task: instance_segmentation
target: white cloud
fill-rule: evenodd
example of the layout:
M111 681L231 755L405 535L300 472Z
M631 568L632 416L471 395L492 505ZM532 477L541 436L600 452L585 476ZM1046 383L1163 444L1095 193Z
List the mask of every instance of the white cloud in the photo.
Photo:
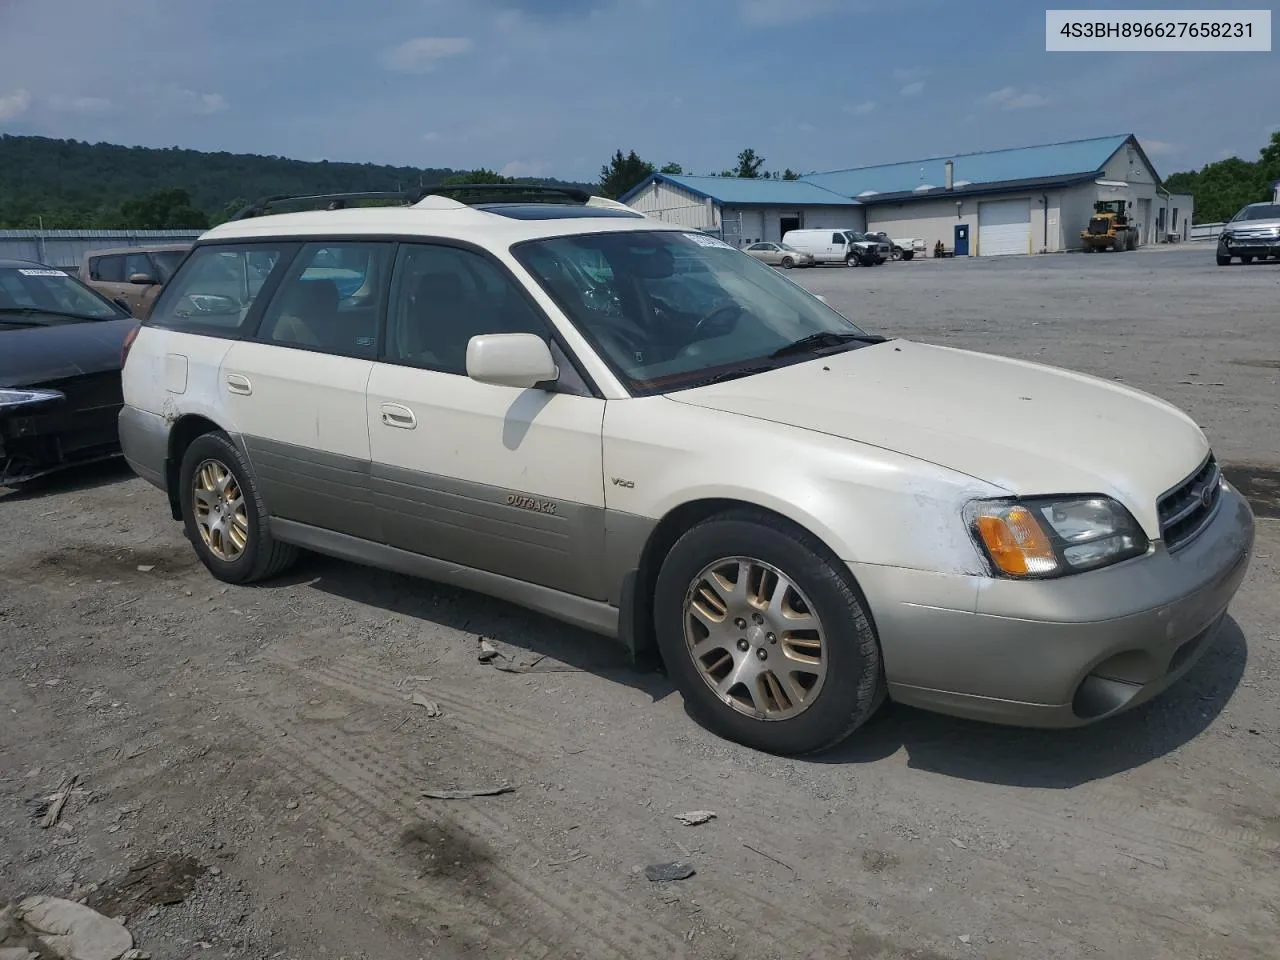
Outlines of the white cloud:
M855 115L864 116L874 111L877 105L875 101L866 101L853 105L846 105L843 111Z
M925 84L924 80L919 80L907 84L900 89L900 95L906 97L918 95L923 91Z
M74 113L86 115L101 115L109 113L115 108L111 100L103 97L90 96L70 97L56 95L49 98L48 102L51 109L56 111Z
M1180 145L1155 139L1139 138L1139 142L1145 152L1150 156L1162 156L1176 153L1182 149Z
M533 162L514 160L504 165L499 172L502 176L519 178L524 177L538 177L545 176L548 170L547 164L540 162Z
M12 94L0 96L0 121L11 120L16 118L24 113L30 108L32 100L30 93L25 89L19 89Z
M892 72L895 79L900 82L912 81L922 79L927 75L927 70L923 67L918 65L909 67L900 67L894 68Z
M441 60L465 54L474 49L474 43L469 37L419 37L408 40L383 54L382 63L389 69L401 72L421 73L433 70Z
M1011 110L1041 107L1048 105L1051 101L1040 93L1028 90L1024 91L1012 86L1008 86L991 92L980 99L981 103L991 106L998 106L1004 110Z
M442 138L441 134L436 131L430 131L422 134L422 140L426 142L439 142Z

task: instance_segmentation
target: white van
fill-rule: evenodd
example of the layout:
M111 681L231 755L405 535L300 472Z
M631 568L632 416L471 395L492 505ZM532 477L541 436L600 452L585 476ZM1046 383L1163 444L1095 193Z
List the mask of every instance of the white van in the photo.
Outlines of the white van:
M825 229L804 229L788 231L783 237L783 242L803 252L812 254L816 263L844 263L850 266L877 265L884 262L876 244L865 240L860 233L849 228L829 228Z

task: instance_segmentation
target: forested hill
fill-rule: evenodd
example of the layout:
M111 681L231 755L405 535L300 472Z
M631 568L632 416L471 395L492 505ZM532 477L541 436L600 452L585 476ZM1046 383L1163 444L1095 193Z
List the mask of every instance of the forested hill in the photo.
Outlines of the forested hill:
M158 149L4 134L0 139L0 228L36 227L41 217L46 228L135 226L122 220L121 205L163 190L185 190L191 205L215 223L248 200L271 195L407 189L419 183L431 184L473 172L431 167L417 168L369 164L300 161L279 157L171 148ZM566 181L521 179L525 181L564 185Z

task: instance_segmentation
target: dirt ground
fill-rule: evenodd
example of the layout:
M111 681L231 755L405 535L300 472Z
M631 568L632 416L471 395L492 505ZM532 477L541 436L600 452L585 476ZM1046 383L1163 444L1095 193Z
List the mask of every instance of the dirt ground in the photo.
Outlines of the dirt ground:
M596 638L481 596L313 557L280 581L228 589L204 573L159 493L117 466L84 471L0 500L0 903L36 892L77 897L121 917L151 958L589 958L595 960L1102 958L1189 960L1275 958L1280 931L1280 521L1260 517L1255 561L1218 642L1185 680L1151 704L1103 725L1072 732L1017 731L891 708L833 754L802 762L765 756L721 741L695 726L661 674L633 670L618 650ZM873 330L1053 362L1126 381L1179 402L1207 427L1221 457L1249 486L1260 514L1278 514L1273 471L1280 467L1280 267L1217 269L1200 249L813 271L795 276ZM642 868L678 859L697 871L684 881L651 883ZM40 827L49 799L71 775L79 776L56 826ZM503 786L512 792L463 800L430 799L423 792ZM490 664L477 661L480 636L505 654ZM714 810L710 822L686 827L677 813Z

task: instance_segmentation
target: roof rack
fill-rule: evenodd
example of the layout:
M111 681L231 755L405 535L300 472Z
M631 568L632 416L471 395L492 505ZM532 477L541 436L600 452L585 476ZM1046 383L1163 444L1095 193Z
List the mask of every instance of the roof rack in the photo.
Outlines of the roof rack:
M420 188L422 197L429 195L445 196L470 206L489 203L570 202L585 205L591 198L591 194L578 188L563 186L510 183L491 184L442 184L430 187Z
M307 195L275 195L259 199L248 204L233 215L229 220L234 221L266 214L270 209L287 203L304 202L327 202L327 209L333 210L346 208L352 202L379 200L396 201L403 205L413 204L424 195L420 187L410 191L373 192L359 192Z
M328 210L342 209L364 201L392 201L400 205L411 206L431 196L443 197L464 206L479 207L490 204L565 203L585 206L631 209L620 202L593 195L576 187L512 183L494 184L443 184L415 187L406 191L362 192L304 195L274 195L251 202L229 218L233 221L264 215L273 208L292 203L325 203Z

